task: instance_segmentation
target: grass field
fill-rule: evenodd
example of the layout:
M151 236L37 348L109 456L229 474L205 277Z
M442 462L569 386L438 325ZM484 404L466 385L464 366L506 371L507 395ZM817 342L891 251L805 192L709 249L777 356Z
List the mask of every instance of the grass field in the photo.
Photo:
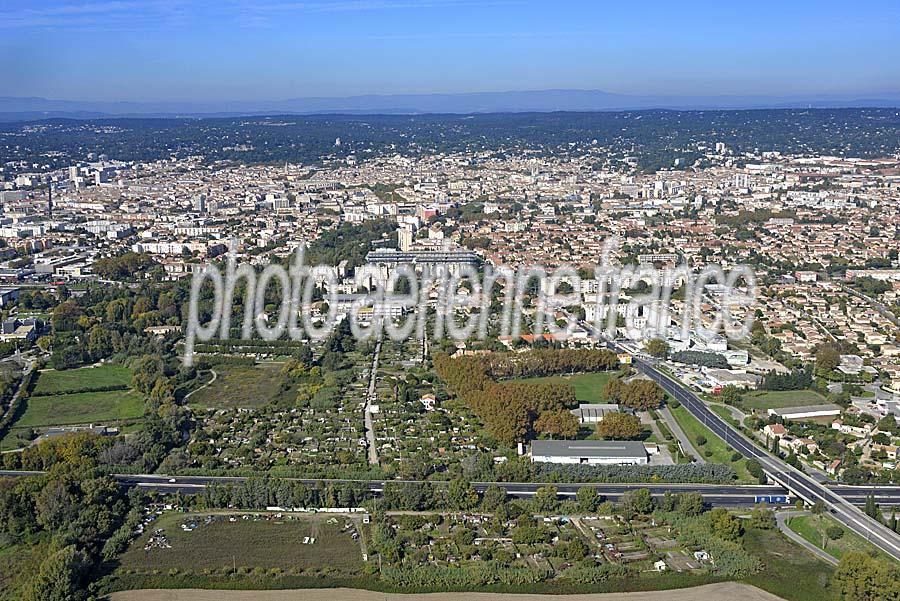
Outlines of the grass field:
M825 533L826 529L830 526L838 526L839 524L831 518L825 515L810 515L791 518L787 523L789 528L814 545L824 550L829 554L838 559L850 552L856 552L867 553L875 549L881 559L893 562L894 560L869 543L865 539L844 527L844 533L842 537L835 541L830 540Z
M281 385L284 379L280 374L282 363L265 363L246 367L242 365L232 366L225 365L213 367L217 375L215 381L190 396L189 404L202 407L256 407L261 406L275 399L284 392Z
M839 597L836 590L827 586L833 573L833 568L789 540L776 530L748 529L743 538L743 547L763 562L764 569L746 580L746 582L790 601L836 601Z
M735 451L693 416L682 404L675 408L669 408L672 414L685 433L706 461L713 463L722 463L731 465L741 482L757 482L746 469L746 459L741 459L733 462L731 458ZM708 441L702 447L696 444L696 440L701 434ZM711 455L706 456L705 451L711 451Z
M103 366L66 370L62 371L50 370L42 371L37 380L33 393L35 395L60 394L69 391L116 386L129 386L132 374L127 367L116 365L103 365Z
M244 520L237 516L237 521L231 523L225 515L209 523L204 523L203 516L169 512L160 518L119 558L120 570L152 571L157 570L214 570L234 567L294 570L326 570L344 574L358 574L363 567L361 546L346 532L341 531L348 518L336 515L337 524L328 524L328 514L312 516L298 516L290 520ZM171 548L144 548L153 530L163 528ZM180 525L193 521L199 526L192 532L184 532ZM304 537L315 537L315 544L303 544Z
M574 388L576 397L580 403L603 403L607 401L603 393L603 388L607 381L616 376L617 372L595 372L568 376L553 376L523 379L518 381L531 382L564 383L570 384Z
M26 400L26 409L0 443L0 450L8 450L27 446L31 441L26 433L31 429L38 430L53 426L92 424L114 425L141 419L143 412L143 400L140 394L133 390L90 390L113 387L129 386L132 374L128 368L117 365L104 365L96 367L60 371L48 370L39 372L32 395Z
M812 390L800 390L796 391L756 391L747 393L742 396L742 404L748 408L763 411L773 408L793 407L823 404L827 402L825 398L817 392Z
M127 391L91 392L32 397L28 399L26 411L15 424L15 429L94 423L107 423L140 418L143 412L143 400L135 390Z

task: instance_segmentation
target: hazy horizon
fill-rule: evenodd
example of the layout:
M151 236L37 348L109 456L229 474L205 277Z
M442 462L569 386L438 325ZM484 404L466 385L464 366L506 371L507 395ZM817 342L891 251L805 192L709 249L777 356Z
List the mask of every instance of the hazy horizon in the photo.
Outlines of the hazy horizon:
M40 0L0 7L0 50L8 59L0 70L0 96L99 102L275 102L292 99L370 96L474 94L542 90L587 90L627 96L715 97L863 98L900 97L900 5L880 0L862 10L842 2L803 0L786 5L767 0L747 8L702 0L686 6L668 2L647 2L636 13L634 7L577 1L549 5L532 0L422 0L352 0L297 2L197 2L184 6L164 0L126 1Z

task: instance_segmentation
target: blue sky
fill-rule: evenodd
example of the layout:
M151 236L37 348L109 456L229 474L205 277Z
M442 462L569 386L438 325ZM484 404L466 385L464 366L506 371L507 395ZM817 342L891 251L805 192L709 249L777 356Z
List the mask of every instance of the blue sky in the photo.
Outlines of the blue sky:
M270 100L310 96L527 90L558 88L596 89L625 94L722 95L833 95L853 97L900 93L900 2L876 0L863 2L795 0L742 2L691 0L650 1L408 0L265 1L223 0L216 2L65 0L0 0L0 96L42 96L50 98L94 100Z

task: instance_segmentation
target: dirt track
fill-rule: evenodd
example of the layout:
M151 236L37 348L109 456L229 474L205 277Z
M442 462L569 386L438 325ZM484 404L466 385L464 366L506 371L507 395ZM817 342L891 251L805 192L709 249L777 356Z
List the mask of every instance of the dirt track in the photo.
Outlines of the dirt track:
M200 590L195 589L173 590L163 590L153 589L117 592L111 595L111 601L553 601L646 601L777 601L781 598L751 586L737 583L721 583L686 589L649 592L565 595L529 595L485 593L390 594L346 588L267 591Z

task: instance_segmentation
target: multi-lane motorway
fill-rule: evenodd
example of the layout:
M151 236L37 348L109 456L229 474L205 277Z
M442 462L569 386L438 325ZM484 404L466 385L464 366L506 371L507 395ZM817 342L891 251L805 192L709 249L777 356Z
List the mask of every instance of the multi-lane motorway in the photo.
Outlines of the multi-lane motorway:
M645 360L634 357L634 366L656 382L670 395L681 403L696 418L729 445L746 457L756 459L772 480L784 487L792 494L811 504L822 502L839 522L862 536L895 558L900 560L900 536L882 524L868 517L848 499L837 493L833 487L827 487L759 447L713 412L700 398L677 381L665 375ZM610 348L622 352L628 352L623 347L609 342Z
M787 505L794 500L785 488L777 485L721 485L699 484L655 484L639 483L627 484L567 483L553 483L562 498L573 497L581 487L593 487L608 500L617 501L626 492L640 488L648 488L654 496L661 497L667 492L675 493L696 492L702 495L705 502L713 506L738 507L750 507L763 497L771 498L774 504ZM118 474L114 477L124 486L136 486L150 490L191 494L202 492L206 487L215 484L236 484L247 480L241 477L191 476L174 476L151 474ZM876 499L882 506L900 506L900 486L878 488L840 485L834 485L829 489L850 503L862 506L868 494L875 494ZM492 483L505 488L510 496L517 498L529 498L545 483L477 482L473 486L481 493ZM409 482L421 483L421 481L399 480L386 481L376 480L333 480L295 479L300 482L311 484L327 482L354 483L375 494L380 494L388 482L400 483ZM0 477L36 475L43 472L0 471Z

